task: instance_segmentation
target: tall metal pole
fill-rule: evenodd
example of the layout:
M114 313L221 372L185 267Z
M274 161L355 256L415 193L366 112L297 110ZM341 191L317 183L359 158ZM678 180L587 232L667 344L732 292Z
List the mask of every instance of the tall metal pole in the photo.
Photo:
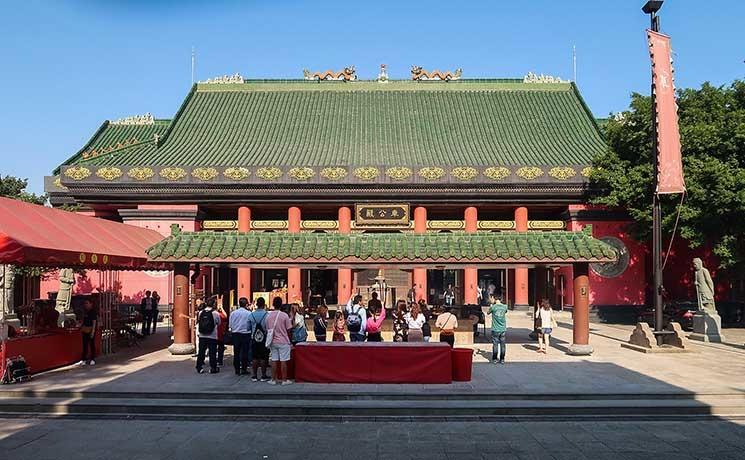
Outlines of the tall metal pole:
M653 201L652 206L653 216L653 241L652 247L653 283L653 290L655 315L655 322L654 327L655 331L661 331L664 329L663 304L663 294L662 248L661 209L658 191L658 179L657 142L656 99L654 83L652 81L651 92L652 109L651 113L652 133L652 157L654 166L653 189ZM659 18L654 10L650 12L650 29L655 32L659 32ZM657 335L658 344L662 344L663 338L661 335Z

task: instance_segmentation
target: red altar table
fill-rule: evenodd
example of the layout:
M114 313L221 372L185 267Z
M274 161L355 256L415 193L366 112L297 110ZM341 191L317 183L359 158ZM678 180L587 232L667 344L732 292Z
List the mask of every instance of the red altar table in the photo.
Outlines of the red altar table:
M294 349L295 379L299 382L326 383L425 383L448 384L452 382L452 367L451 348L445 343L375 343L335 342L319 343L299 343Z
M2 345L0 369L0 376L4 373L7 358L22 355L33 374L75 363L80 360L82 352L82 341L80 329L64 329L57 332L43 333L34 335L17 337L6 340ZM101 345L101 334L99 329L96 335L96 350L100 355Z

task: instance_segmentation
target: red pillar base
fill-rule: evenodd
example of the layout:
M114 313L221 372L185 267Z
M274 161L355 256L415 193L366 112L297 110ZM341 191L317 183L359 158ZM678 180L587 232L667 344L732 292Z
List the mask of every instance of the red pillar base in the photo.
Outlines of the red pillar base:
M594 351L589 344L589 284L588 263L580 263L574 265L574 281L573 285L574 295L573 318L573 344L569 347L568 354L573 355L589 355Z

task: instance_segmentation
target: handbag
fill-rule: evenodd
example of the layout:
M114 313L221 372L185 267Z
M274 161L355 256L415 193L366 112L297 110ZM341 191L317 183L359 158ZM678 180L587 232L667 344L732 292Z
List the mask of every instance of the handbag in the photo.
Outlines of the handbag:
M279 315L280 313L278 312L275 318L275 320L273 326L267 330L267 333L265 342L265 346L268 347L271 345L273 339L274 331L274 330L278 321Z
M91 326L82 326L80 329L82 333L87 334L91 334L93 331L93 327Z

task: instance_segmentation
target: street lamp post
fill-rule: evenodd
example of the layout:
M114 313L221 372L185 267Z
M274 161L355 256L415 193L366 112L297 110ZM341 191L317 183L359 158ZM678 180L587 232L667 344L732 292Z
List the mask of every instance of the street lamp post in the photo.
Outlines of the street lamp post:
M663 318L663 279L661 253L662 249L661 220L661 209L658 191L658 176L657 141L656 98L653 81L651 88L652 111L651 115L652 131L652 155L654 167L653 182L653 201L652 205L653 215L652 261L653 269L653 290L655 315L654 327L655 332L660 332L664 329ZM647 1L641 10L650 16L650 29L654 32L659 32L659 18L656 14L662 6L664 0ZM663 339L661 334L656 334L658 345L662 345Z

